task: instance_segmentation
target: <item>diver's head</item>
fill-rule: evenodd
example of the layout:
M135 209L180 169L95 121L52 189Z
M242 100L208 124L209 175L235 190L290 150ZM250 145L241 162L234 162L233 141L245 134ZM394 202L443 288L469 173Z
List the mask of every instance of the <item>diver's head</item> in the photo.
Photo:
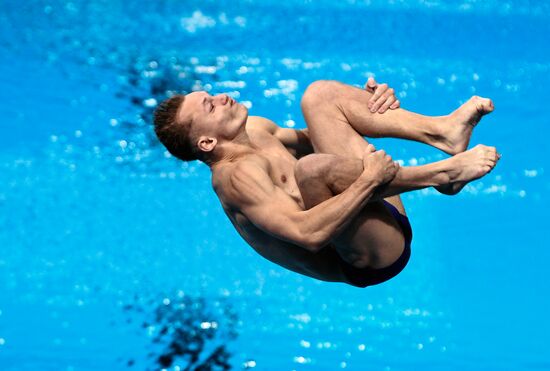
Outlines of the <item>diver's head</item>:
M204 91L198 91L183 95L176 95L160 103L154 113L155 134L171 154L183 161L200 160L206 163L211 163L222 157L222 149L223 145L234 140L237 136L245 131L245 125L248 114L248 109L225 94L220 94L213 96Z

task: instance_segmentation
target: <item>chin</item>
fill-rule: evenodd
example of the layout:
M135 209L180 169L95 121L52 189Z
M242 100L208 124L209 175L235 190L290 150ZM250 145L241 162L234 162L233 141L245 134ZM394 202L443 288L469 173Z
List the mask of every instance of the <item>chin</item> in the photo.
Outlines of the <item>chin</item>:
M245 106L241 104L239 104L239 114L242 115L243 119L246 120L248 116L248 108Z

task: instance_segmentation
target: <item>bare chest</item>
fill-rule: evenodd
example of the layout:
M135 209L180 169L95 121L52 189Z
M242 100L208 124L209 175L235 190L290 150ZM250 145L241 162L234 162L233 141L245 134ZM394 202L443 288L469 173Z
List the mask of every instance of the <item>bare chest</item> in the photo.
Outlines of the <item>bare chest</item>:
M314 254L299 246L279 239L255 226L238 208L226 207L222 196L221 201L226 214L240 235L254 250L265 258L290 270L320 279L331 280L340 280L335 272L333 255L326 257L318 253ZM294 174L297 160L284 146L278 139L268 132L249 130L248 134L251 141L255 146L261 149L255 156L254 160L267 171L273 183L290 197L304 210L304 203ZM224 176L220 175L217 179L222 189Z
M250 135L251 140L263 150L263 157L270 176L274 184L281 189L287 194L302 208L304 208L304 203L294 175L297 160L293 155L288 152L281 142L268 133L259 133L254 135Z

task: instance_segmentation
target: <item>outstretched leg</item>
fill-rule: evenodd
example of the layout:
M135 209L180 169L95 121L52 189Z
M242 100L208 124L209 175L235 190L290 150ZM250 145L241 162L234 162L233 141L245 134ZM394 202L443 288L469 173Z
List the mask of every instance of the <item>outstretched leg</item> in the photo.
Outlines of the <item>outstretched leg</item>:
M328 153L343 154L351 150L358 154L363 153L355 147L363 147L359 143L362 138L350 138L349 132L353 131L367 137L394 137L412 140L428 144L452 155L462 152L467 149L474 126L478 123L482 116L494 110L492 100L475 96L450 115L435 117L420 115L403 109L389 110L382 114L369 112L367 104L372 94L368 91L333 80L318 80L309 85L305 92L301 102L302 111L310 132L310 136L316 152L327 153L323 148L329 146L333 149Z

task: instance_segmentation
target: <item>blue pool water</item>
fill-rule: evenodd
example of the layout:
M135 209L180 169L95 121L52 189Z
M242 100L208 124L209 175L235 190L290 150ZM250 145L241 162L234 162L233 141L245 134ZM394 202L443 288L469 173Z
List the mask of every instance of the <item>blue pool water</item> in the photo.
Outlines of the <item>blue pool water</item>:
M550 184L548 176L548 106L550 79L550 4L536 1L256 1L252 0L131 2L111 1L1 1L0 5L0 370L71 370L192 369L329 370L550 370L550 328L547 271L549 234L546 222ZM447 198L430 189L402 195L414 232L411 262L396 279L363 290L339 283L322 282L284 270L255 254L233 230L209 185L209 170L201 163L183 163L167 156L152 134L150 116L156 100L163 99L166 90L185 92L203 88L214 94L225 92L249 106L251 115L267 116L282 126L305 127L298 102L308 84L317 79L334 79L361 87L370 74L396 88L404 109L431 115L447 114L474 94L493 98L497 110L477 125L471 144L494 145L504 156L492 174L467 186L460 195ZM380 138L372 142L409 166L439 160L446 156L423 144Z

